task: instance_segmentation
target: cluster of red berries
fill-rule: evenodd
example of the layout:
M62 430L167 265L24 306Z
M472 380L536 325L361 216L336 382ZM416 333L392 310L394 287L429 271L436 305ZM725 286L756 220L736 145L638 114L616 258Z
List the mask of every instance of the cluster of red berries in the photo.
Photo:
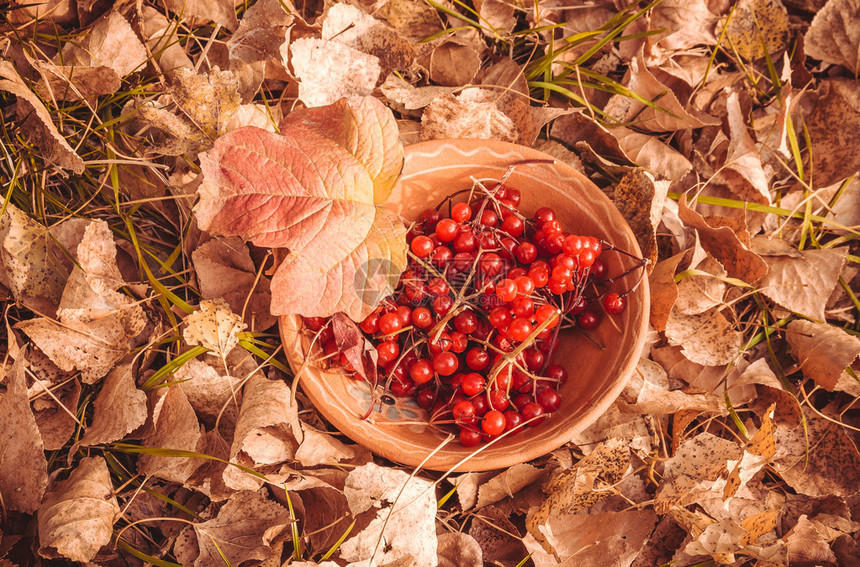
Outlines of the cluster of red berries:
M575 326L589 331L598 325L604 312L617 315L626 308L625 294L602 293L602 310L596 298L589 301L585 294L587 284L607 280L607 267L599 257L606 244L593 237L566 233L552 208L539 208L531 219L519 214L520 191L500 184L492 190L472 190L469 201L452 204L452 195L437 208L426 211L409 233L410 261L393 296L386 299L359 325L375 347L376 375L394 395L411 396L430 414L430 424L457 427L462 445L473 446L524 425L535 426L561 406L559 390L569 376L564 368L551 362L561 328ZM322 346L328 355L338 352L322 321L305 319L310 328L323 329ZM439 212L447 205L448 217ZM345 356L340 361L349 369Z

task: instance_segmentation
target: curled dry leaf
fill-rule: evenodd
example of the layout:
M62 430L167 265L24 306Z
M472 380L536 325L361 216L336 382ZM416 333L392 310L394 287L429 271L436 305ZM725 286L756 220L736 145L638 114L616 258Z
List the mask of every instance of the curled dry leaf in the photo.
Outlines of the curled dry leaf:
M101 547L109 543L113 534L113 525L120 515L120 508L115 497L106 461L101 456L83 458L66 480L55 483L46 495L38 512L39 544L39 555L48 558L67 558L73 561L86 562L93 559Z
M789 256L765 256L764 260L768 267L768 272L759 285L761 293L781 306L794 312L821 321L825 321L825 307L830 296L836 285L848 252L846 247L804 250Z
M176 31L175 25L167 20L165 16L153 7L148 5L143 5L141 11L142 30L144 42L148 50L156 57L159 67L166 73L170 73L179 68L193 68L193 64L188 56L180 42L173 41Z
M332 465L344 460L350 460L356 456L356 451L350 446L343 443L330 434L321 432L302 424L303 439L295 453L295 459L307 468L325 464Z
M223 372L223 365L219 369L199 359L192 359L185 363L174 375L174 380L179 381L179 386L184 392L189 402L201 420L207 427L212 428L219 419L221 428L231 431L236 421L241 395L240 391L241 379Z
M265 471L274 466L279 465L294 457L298 444L291 430L291 422L296 416L296 407L290 404L290 390L283 381L269 380L258 373L250 377L244 388L242 403L230 452L230 461L252 469ZM224 471L223 478L226 485L236 490L257 490L263 481L235 467L229 467Z
M527 486L531 485L546 474L546 470L538 468L527 463L520 463L513 466L483 483L478 488L476 508L481 508L496 503L505 498L512 496Z
M572 469L554 472L544 487L546 497L540 505L530 509L526 519L526 526L530 534L550 553L551 548L547 539L543 534L544 527L551 517L565 513L572 513L592 505L611 495L608 488L621 480L630 463L630 452L624 441L612 438L601 444L589 455L574 465Z
M650 30L661 30L662 33L653 38L657 47L670 51L687 49L697 45L706 45L710 46L716 44L715 31L718 19L709 9L707 0L664 0L653 9L649 24Z
M286 63L286 52L289 52L289 62L299 80L299 99L309 107L329 105L344 97L369 96L378 82L382 71L378 57L367 54L340 42L309 37L305 37L283 45L281 49Z
M33 136L34 140L48 158L57 162L59 166L72 171L78 175L84 172L84 162L59 132L53 123L51 115L36 95L31 91L10 62L0 60L0 89L16 96L18 101L17 113L19 117L28 117L24 124L26 130Z
M621 405L622 411L632 413L662 415L672 414L679 411L692 410L699 412L719 412L720 406L718 398L709 394L688 394L678 390L671 390L667 373L659 364L646 358L641 358L623 394L631 403Z
M614 192L613 201L630 226L636 238L643 256L653 264L657 258L656 228L660 221L668 189L668 183L655 181L650 175L639 169L631 171L624 176L615 188Z
M650 536L657 521L657 515L651 510L630 510L632 511L606 512L592 515L584 514L562 514L551 516L542 530L555 554L562 563L572 560L578 565L602 565L614 567L626 567L634 560Z
M672 184L682 180L692 168L690 161L677 151L661 141L657 137L639 133L626 128L613 128L609 131L618 141L619 147L630 160L649 171L656 179L668 179Z
M829 0L820 11L818 11L804 37L804 48L808 56L830 63L845 66L855 75L860 71L860 30L854 23L860 15L860 3L856 0Z
M386 199L402 166L403 155L392 113L375 99L368 98L348 104L345 100L329 107L292 112L283 122L280 136L249 127L241 128L220 138L212 151L200 157L206 179L200 189L201 199L194 211L202 228L216 233L239 236L260 246L290 248L290 253L277 269L272 281L272 314L299 313L308 316L327 316L341 310L354 320L362 320L395 284L405 264L405 226L395 214L377 205ZM257 212L252 215L244 214L249 208Z
M212 300L220 298L226 301L233 313L242 313L247 301L246 324L254 330L261 331L270 327L275 323L275 319L269 312L271 297L269 277L261 276L257 282L257 271L246 244L239 237L215 237L200 246L191 254L199 287L202 298Z
M643 55L639 53L631 62L627 87L645 99L652 101L658 108L646 105L638 100L622 95L615 95L610 99L605 108L606 113L620 122L635 122L636 126L649 132L658 132L673 131L719 124L719 120L709 116L697 116L686 111L671 89L659 81L646 66Z
M664 332L670 314L678 297L678 286L674 279L677 268L686 255L686 250L667 259L658 262L649 276L649 288L651 296L650 307L650 321L655 330Z
M683 315L674 310L670 314L666 324L666 335L670 343L681 346L683 355L693 362L707 366L716 366L731 363L739 354L743 336L741 332L733 330L733 326L726 318L719 309L714 308L700 314L692 315Z
M193 563L194 567L207 567L220 564L238 565L251 560L267 560L273 553L273 542L278 539L291 522L289 510L279 504L267 498L267 493L265 489L251 493L240 492L233 495L221 508L215 518L187 527L184 531L194 530L199 548ZM176 545L189 540L180 537Z
M740 0L736 6L730 20L726 26L726 36L737 53L743 60L756 60L764 58L766 54L765 50L775 59L774 54L782 50L788 45L789 35L789 20L787 11L780 0Z
M771 202L767 176L763 167L759 151L747 129L737 93L731 88L726 100L727 112L727 118L730 134L730 138L726 157L725 166L718 174L718 178L724 179L731 190L745 198L766 204Z
M96 21L82 36L82 40L66 42L62 51L62 57L57 57L55 62L73 68L92 68L102 66L108 67L120 78L142 69L148 59L146 49L129 23L117 10L110 10Z
M460 87L448 87L431 85L418 87L412 85L395 74L390 74L380 86L381 92L390 102L403 107L407 111L422 109L441 96L452 94L457 91Z
M85 67L65 66L37 60L33 60L32 64L41 76L41 81L35 87L36 91L42 98L50 100L75 101L115 93L121 86L121 78L108 66Z
M3 503L6 508L30 514L38 508L48 483L47 466L42 439L28 401L23 359L15 359L10 371L6 373L6 391L0 399L0 422L3 426L0 430L0 492L3 496Z
M435 47L430 57L430 75L433 82L443 86L460 87L471 83L481 67L481 60L480 56L471 45L465 45L455 41L446 41Z
M343 543L340 549L341 557L346 561L359 562L370 567L401 561L416 565L434 565L436 561L437 545L435 526L436 499L430 482L396 469L381 467L372 462L352 470L346 478L344 492L353 516L367 512L369 517L369 524L360 532ZM377 550L377 543L384 526L383 538Z
M59 322L41 317L17 324L50 359L63 371L80 370L84 383L92 383L106 375L130 350L132 340L140 334L147 324L147 318L142 308L125 295L116 291L124 284L116 263L116 248L110 228L105 221L97 220L87 226L76 253L78 262L69 276L57 312Z
M205 442L200 424L194 411L181 388L176 385L156 390L152 397L154 401L152 416L154 431L144 439L143 446L154 449L150 454L143 452L139 457L137 465L141 474L152 476L173 482L184 483L206 461L202 459L176 455L160 456L160 450L175 450L189 452L202 452Z
M860 355L860 339L835 326L802 320L795 320L788 324L786 338L805 377L812 380L818 385L828 390L834 390L841 377L849 377L846 368L851 366Z
M516 142L519 135L516 125L496 104L500 94L490 90L479 88L466 88L457 95L445 95L436 99L426 107L421 120L421 139L426 140L450 138L480 138L495 139L512 142Z
M213 300L202 300L197 309L185 318L185 328L183 332L183 338L188 345L200 345L217 353L224 358L238 344L239 340L237 334L245 329L246 325L242 322L241 317L232 311L226 301L219 299Z
M79 443L84 446L104 444L123 439L127 435L145 423L147 415L146 395L136 387L131 363L126 362L119 365L108 374L94 403L93 419Z
M233 65L237 63L248 64L259 62L278 61L280 57L280 48L285 40L287 29L295 20L297 12L291 2L284 0L260 0L249 7L244 13L237 30L227 41L229 56Z
M760 256L749 249L747 245L738 238L737 232L728 226L712 225L700 214L689 208L685 196L679 200L679 217L688 227L696 230L700 238L702 247L719 261L726 270L729 276L750 283L757 283L767 272L768 266Z
M460 532L452 532L439 535L437 539L437 563L438 567L483 567L483 553L481 547L478 543L471 535Z
M32 219L13 204L4 202L6 209L0 220L0 258L4 268L0 280L9 288L16 300L36 311L47 314L53 314L58 306L64 287L72 266L65 259L62 248L57 244L51 230L46 228Z

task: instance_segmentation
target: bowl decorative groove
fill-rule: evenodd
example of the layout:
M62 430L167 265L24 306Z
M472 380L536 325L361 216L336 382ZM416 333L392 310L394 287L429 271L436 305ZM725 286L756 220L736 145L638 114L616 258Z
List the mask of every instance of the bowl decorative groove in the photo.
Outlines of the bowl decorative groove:
M649 307L647 276L629 297L626 311L612 318L618 327L605 318L589 338L571 329L562 333L555 361L568 369L569 379L561 389L562 408L539 426L505 437L468 459L476 448L463 448L455 438L423 463L425 468L436 470L478 471L497 469L534 459L559 447L597 420L619 395L637 362L646 336ZM445 434L425 424L427 415L412 399L398 398L394 405L382 405L377 394L375 410L367 421L360 419L370 405L370 385L347 377L340 369L326 370L305 362L311 338L302 333L300 316L284 316L279 319L284 351L294 371L299 372L302 389L318 410L341 432L383 457L415 468L445 440ZM403 174L385 206L407 219L416 219L426 208L436 206L446 195L472 186L473 180L499 180L513 163L529 160L553 160L550 156L526 147L494 140L458 139L423 142L406 147ZM562 162L517 165L505 184L522 191L521 213L530 217L539 206L553 206L566 231L599 237L637 256L641 254L632 231L610 200L584 175ZM631 258L609 250L601 256L611 275L618 275L636 264ZM638 270L612 285L614 290L626 290L639 279Z

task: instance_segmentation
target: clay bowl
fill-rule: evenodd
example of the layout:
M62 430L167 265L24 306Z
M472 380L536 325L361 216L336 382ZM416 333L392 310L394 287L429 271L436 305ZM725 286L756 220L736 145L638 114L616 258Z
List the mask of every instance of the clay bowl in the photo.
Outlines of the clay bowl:
M301 318L292 316L281 317L280 324L285 352L294 371L299 372L302 389L319 411L340 431L377 454L399 463L436 470L476 471L498 469L539 457L563 445L602 415L621 392L640 355L647 329L648 299L647 277L629 297L626 312L613 318L618 327L605 318L592 336L603 348L576 331L563 332L555 361L567 368L570 378L561 390L562 405L559 411L539 426L505 437L470 457L476 449L462 447L455 439L427 458L445 440L445 434L425 425L426 415L411 398L398 398L395 405L378 404L370 419L360 419L370 405L370 386L349 378L340 370L329 371L304 363L311 339L300 333ZM552 160L550 156L520 145L488 140L460 139L424 142L407 147L403 175L386 205L406 219L416 219L426 208L437 205L446 195L472 186L472 178L498 180L513 163L525 160ZM608 198L582 174L567 165L558 162L517 166L506 183L522 192L521 212L528 216L541 206L553 206L566 230L599 237L639 256L639 249L631 229ZM630 258L611 251L600 256L608 264L610 276L620 274L635 264ZM639 277L636 272L614 286L618 290L629 289Z

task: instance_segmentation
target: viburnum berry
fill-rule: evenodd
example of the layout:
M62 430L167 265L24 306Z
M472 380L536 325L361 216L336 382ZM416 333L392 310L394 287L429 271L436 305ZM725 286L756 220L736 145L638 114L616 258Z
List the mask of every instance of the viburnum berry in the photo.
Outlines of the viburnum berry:
M461 387L464 393L468 396L474 396L483 390L485 383L484 377L477 373L471 373L464 376L462 380Z
M436 225L435 233L442 242L450 242L455 239L460 230L458 223L451 219L441 219Z
M622 313L626 307L626 300L625 296L622 296L615 292L611 292L604 297L603 304L605 311L610 314L615 315Z
M504 430L506 425L506 420L504 414L500 411L494 409L489 411L483 415L481 423L482 430L487 434L493 436L501 434Z
M467 221L471 218L472 214L472 210L470 206L466 203L458 203L452 206L451 213L451 219L459 223L463 223Z
M431 239L428 237L423 235L419 235L412 240L410 247L413 253L420 258L425 258L431 254L435 246Z
M431 380L434 375L434 370L433 365L428 359L418 359L410 367L409 372L411 379L417 384L422 384Z

